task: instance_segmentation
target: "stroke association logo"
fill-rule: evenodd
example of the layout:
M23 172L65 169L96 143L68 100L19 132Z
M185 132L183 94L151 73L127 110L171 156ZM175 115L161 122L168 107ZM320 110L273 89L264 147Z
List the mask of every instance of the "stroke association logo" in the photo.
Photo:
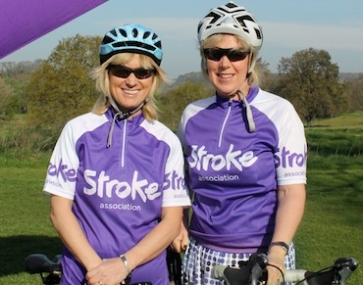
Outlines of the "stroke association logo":
M136 171L134 171L133 176L130 182L126 181L120 181L116 179L112 179L103 171L98 172L94 170L85 170L84 174L84 178L87 186L83 188L83 192L88 195L96 195L102 198L105 196L108 198L112 198L115 196L121 199L125 199L129 197L133 200L140 198L144 203L149 200L154 200L158 198L161 194L158 183L154 182L150 182L146 179L139 179L139 173Z
M296 153L289 150L285 147L284 147L279 151L275 157L275 159L276 167L289 168L300 168L304 166L305 166L307 157L306 145L304 148L305 149L303 153Z
M233 167L242 172L244 168L248 168L252 166L257 162L258 158L251 149L242 153L242 150L235 149L235 145L231 144L228 150L225 154L220 154L216 155L208 152L204 146L199 146L193 145L189 161L189 166L198 170L207 171L220 171L224 169L228 171L232 169ZM307 154L305 145L304 151L302 153L298 153L291 151L284 147L275 154L275 161L276 167L295 169L301 168L305 166Z
M58 165L57 165L50 163L49 162L48 171L48 175L50 176L54 176L58 178L60 177L64 180L62 181L68 182L66 181L75 182L76 180L76 176L77 172L75 169L69 168L68 167L66 164L63 164L63 160L61 159Z
M160 183L153 181L149 181L145 178L142 178L139 172L135 171L130 175L129 180L120 181L109 176L104 170L100 171L89 169L85 169L83 175L84 182L82 190L84 194L91 196L95 195L101 198L118 198L122 200L130 198L134 201L139 199L143 202L152 201L160 197L163 191L170 189L173 190L179 190L184 189L185 185L184 178L174 171L166 174L160 179ZM48 172L49 176L57 177L58 181L63 180L63 182L76 182L77 174L76 170L70 168L60 160L58 166L54 164L49 163Z
M195 168L198 170L202 170L206 171L210 170L219 171L223 169L229 170L233 167L237 168L240 171L247 167L251 167L259 159L254 155L253 151L247 151L243 153L241 150L235 150L233 144L231 144L226 154L222 154L216 155L207 152L204 146L200 146L192 145L191 159L189 160L189 164L191 168Z

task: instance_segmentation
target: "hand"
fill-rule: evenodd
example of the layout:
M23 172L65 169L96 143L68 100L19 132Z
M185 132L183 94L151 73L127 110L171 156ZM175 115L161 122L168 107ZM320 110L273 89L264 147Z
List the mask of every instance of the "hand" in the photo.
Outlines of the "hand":
M188 232L182 224L181 229L179 235L175 238L171 244L171 248L175 251L179 253L182 251L185 251L189 243L189 239Z
M87 285L118 285L128 276L127 271L125 267L120 258L116 257L118 258L106 259L102 260L102 263L93 269L88 271L86 275Z
M280 285L281 282L283 282L283 274L285 274L286 270L284 263L285 257L284 251L283 253L270 251L268 255L268 264L272 264L268 266L267 267L268 277L267 284L265 285Z

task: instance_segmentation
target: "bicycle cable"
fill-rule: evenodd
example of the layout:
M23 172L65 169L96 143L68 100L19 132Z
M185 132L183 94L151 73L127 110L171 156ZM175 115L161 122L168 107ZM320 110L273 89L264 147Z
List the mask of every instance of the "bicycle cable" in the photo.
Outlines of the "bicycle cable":
M277 266L269 263L267 263L266 266L270 266L276 268L280 273L282 277L282 282L285 282L285 277L283 272L280 267Z
M311 275L307 276L303 279L299 281L294 285L298 285L301 284L305 281L309 281L307 280L310 279L323 272L327 272L327 271L332 269L333 267L334 266L330 266L325 268L324 268L318 271L312 273Z

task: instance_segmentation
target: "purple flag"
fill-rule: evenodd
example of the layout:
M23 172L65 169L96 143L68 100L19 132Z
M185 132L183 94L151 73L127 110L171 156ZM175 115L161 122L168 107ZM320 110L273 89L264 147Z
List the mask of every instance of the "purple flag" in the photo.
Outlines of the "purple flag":
M109 0L0 0L0 59L40 37L75 18L100 5Z

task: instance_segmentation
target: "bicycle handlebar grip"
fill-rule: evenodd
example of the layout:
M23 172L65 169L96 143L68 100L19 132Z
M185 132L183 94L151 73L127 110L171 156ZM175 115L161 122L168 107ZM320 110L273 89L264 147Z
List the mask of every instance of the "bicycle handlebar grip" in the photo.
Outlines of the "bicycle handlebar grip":
M250 268L236 268L228 266L222 265L217 265L212 268L211 275L211 277L216 279L225 281L226 285L244 285L248 284L250 275Z
M305 279L307 276L307 271L305 270L300 269L297 269L293 270L287 270L284 276L285 283L286 282L298 282L301 280ZM303 285L307 285L309 284L305 281L302 282L304 283L299 283L299 284Z

